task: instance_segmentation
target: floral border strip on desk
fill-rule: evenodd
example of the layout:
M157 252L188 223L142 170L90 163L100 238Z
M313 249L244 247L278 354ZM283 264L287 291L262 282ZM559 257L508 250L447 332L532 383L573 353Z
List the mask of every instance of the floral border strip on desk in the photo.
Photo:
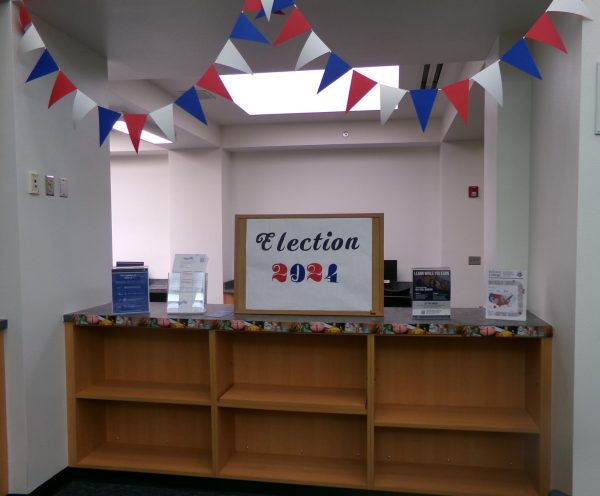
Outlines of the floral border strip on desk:
M212 330L239 332L309 333L314 334L372 334L406 336L490 337L508 337L539 338L552 336L552 328L548 326L537 326L517 325L504 326L422 323L365 323L259 321L174 318L157 318L138 316L128 316L73 314L73 324L80 325L158 328Z

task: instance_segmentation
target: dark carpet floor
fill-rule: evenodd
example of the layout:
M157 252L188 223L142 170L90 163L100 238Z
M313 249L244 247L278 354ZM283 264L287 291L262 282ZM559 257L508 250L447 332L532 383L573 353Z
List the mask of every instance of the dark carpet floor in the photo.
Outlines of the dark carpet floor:
M205 478L197 478L105 471L66 469L61 474L31 494L31 496L389 496L412 496L407 494L368 491L279 484Z
M262 496L254 493L244 493L215 490L206 490L182 487L170 487L150 486L142 484L128 484L92 481L71 481L56 492L52 496L163 496Z
M417 496L415 495L364 490L356 490L277 484L206 478L196 478L120 472L71 469L66 469L34 492L30 496ZM568 496L562 492L554 490L547 496Z

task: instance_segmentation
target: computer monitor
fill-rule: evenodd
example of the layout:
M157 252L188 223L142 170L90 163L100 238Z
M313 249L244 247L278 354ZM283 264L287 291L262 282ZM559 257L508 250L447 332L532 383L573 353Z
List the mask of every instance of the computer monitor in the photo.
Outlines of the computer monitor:
M397 281L397 260L384 260L384 283L387 283Z

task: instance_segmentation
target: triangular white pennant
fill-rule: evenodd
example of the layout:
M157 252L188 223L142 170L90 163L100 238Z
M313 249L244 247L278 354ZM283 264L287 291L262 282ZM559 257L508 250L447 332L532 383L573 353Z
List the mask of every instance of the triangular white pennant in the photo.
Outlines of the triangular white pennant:
M241 54L232 42L229 39L215 61L216 63L230 67L239 70L248 74L252 74L252 71Z
M266 15L268 21L270 21L270 19L274 2L274 0L261 0L262 5Z
M44 43L34 25L30 25L21 38L19 42L19 49L21 53L27 53L33 51L37 49L41 49L45 48Z
M577 15L592 20L591 14L588 7L580 0L554 0L550 5L547 10L547 12L563 12Z
M72 117L74 126L75 126L90 112L98 105L92 99L79 90L77 90L74 101Z
M484 88L487 92L491 94L501 107L503 104L503 87L500 69L499 65L499 61L497 61L470 78L472 80L476 82Z
M331 51L316 34L313 30L309 36L299 56L295 69L297 70L324 54L332 52Z
M159 128L165 135L170 141L175 142L176 140L174 123L173 104L170 104L152 112L149 115L154 121Z
M385 85L380 85L380 115L381 125L383 126L389 119L394 110L403 98L409 91Z

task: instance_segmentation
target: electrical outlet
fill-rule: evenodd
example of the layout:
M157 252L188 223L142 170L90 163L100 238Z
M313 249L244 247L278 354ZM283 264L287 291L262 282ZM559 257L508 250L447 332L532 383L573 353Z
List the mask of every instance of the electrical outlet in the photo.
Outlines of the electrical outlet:
M40 195L40 177L39 173L30 171L27 174L27 190L29 194L34 195Z
M67 198L68 196L68 180L65 178L60 178L59 181L59 191L60 197Z
M45 178L45 191L47 196L54 196L55 194L55 180L54 176L50 175L46 175Z

